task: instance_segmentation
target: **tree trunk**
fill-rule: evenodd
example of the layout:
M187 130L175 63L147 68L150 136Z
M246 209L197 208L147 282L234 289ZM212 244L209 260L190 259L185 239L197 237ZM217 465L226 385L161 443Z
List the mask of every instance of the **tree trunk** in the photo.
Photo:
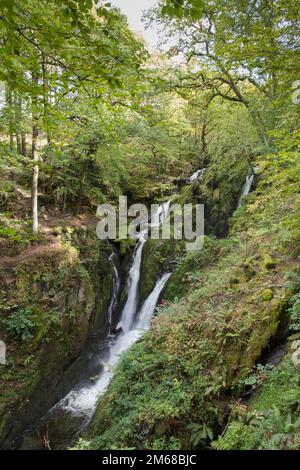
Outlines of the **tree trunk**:
M38 215L38 183L39 177L38 154L37 144L38 134L38 119L36 113L37 99L33 97L32 102L32 156L33 163L32 174L32 188L31 193L32 215L32 228L33 234L37 234L39 230ZM38 83L38 79L36 75L32 73L32 80L36 88Z
M76 206L75 214L79 214L81 209L82 199L84 187L85 182L87 173L89 166L90 162L87 158L83 164L81 176L80 185L78 193L77 205ZM90 154L89 152L88 157Z
M38 217L38 182L39 176L38 155L37 147L38 129L37 124L34 120L32 128L32 159L34 163L32 171L32 189L31 193L32 211L32 228L33 234L37 234L39 230Z
M22 106L22 99L21 94L19 94L17 102L18 116L20 126L19 130L20 146L20 152L19 152L22 156L26 157L27 152L26 145L26 134L25 129L24 116Z
M12 91L9 85L7 83L5 91L6 97L6 104L8 111L8 123L9 131L10 145L10 149L13 150L14 148L14 137L13 132L14 124L13 119L12 100Z
M26 137L25 133L22 132L21 137L21 152L22 156L26 157L27 153L26 142Z
M15 132L17 149L18 154L20 155L22 154L21 137L20 131L22 124L22 118L20 110L19 101L19 95L17 91L14 91L13 96L14 119L15 124L14 128Z
M17 131L16 135L17 149L18 154L21 155L22 155L22 143L20 134Z
M76 209L75 213L78 215L79 214L81 209L82 197L83 189L85 181L85 170L86 166L85 164L84 168L80 182L80 186L79 189L77 202Z

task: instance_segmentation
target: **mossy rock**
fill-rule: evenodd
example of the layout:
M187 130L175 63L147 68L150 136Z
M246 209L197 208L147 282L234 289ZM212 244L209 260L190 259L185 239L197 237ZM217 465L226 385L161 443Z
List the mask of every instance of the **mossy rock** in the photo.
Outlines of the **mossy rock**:
M260 297L261 297L262 301L264 301L264 302L272 300L273 296L273 292L272 289L265 289L262 293Z
M142 257L141 267L140 288L139 292L141 303L150 294L160 276L169 271L170 273L173 269L173 262L183 251L184 243L183 241L169 240L155 240L149 239L144 246Z
M264 268L268 270L270 270L276 268L277 264L276 260L273 258L268 254L264 254L262 263Z

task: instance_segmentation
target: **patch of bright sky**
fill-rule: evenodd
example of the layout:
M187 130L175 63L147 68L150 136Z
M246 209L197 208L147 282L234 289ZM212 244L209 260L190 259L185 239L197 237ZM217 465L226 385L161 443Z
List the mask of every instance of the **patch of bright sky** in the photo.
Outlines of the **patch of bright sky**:
M147 45L152 52L157 48L159 38L158 37L158 31L154 24L151 28L146 29L145 25L142 21L143 12L158 4L158 0L110 0L110 3L114 6L118 7L128 18L128 22L132 30L143 35Z

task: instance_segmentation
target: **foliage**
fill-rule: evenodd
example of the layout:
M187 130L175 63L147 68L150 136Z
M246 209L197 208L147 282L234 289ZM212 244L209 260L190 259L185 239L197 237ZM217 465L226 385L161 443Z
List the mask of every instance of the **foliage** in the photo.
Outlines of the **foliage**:
M270 373L274 367L270 364L265 365L259 364L257 364L256 368L255 366L255 371L251 374L245 379L241 381L242 386L243 385L250 386L255 386L260 385L263 383Z
M105 396L101 398L85 440L78 441L79 449L206 449L223 429L221 437L211 445L217 449L299 449L299 372L288 359L275 368L256 365L277 335L284 336L283 325L288 306L292 333L300 331L299 264L299 201L300 154L299 107L291 103L292 86L298 76L299 2L288 0L250 2L229 0L162 0L147 16L162 28L165 53L148 54L143 42L132 33L123 14L108 3L85 0L2 0L0 8L0 205L6 212L0 218L0 245L6 252L0 294L3 332L15 354L4 371L0 408L3 427L13 406L20 410L40 382L55 385L83 348L93 321L102 326L111 289L112 274L107 251L88 233L86 219L100 202L117 203L119 195L126 194L131 202L150 202L167 199L183 204L187 202L205 203L206 233L204 250L184 255L180 243L145 244L141 293L146 296L158 274L173 266L174 273L165 292L165 302L159 307L151 330L123 357ZM32 203L38 198L45 237L30 237L30 190ZM252 190L236 211L237 203L246 176L254 165L259 165ZM255 393L248 406L235 401L241 386L251 386ZM201 167L206 169L201 180L191 183L188 177ZM125 242L120 248L121 262L128 263ZM28 340L32 341L34 353L28 356ZM60 217L69 220L64 224L56 220ZM20 250L31 244L26 254ZM79 237L78 225L84 227ZM46 246L35 246L42 240Z
M205 424L202 424L192 423L187 426L187 430L191 431L190 443L191 443L192 448L197 448L201 443L203 447L203 444L208 440L212 441L213 437L213 430Z
M162 15L168 15L171 17L176 17L181 18L185 17L196 18L200 17L204 7L206 3L202 0L164 0L165 5L161 9Z
M220 438L212 444L213 448L219 450L255 450L253 449L265 450L298 449L300 425L299 412L300 397L299 390L299 372L291 363L290 358L285 358L284 362L271 371L258 392L251 400L248 410L243 410L243 414L231 420Z
M23 342L32 338L32 330L34 326L32 319L33 312L31 309L25 308L20 307L15 313L11 314L9 318L2 321L6 326L7 330L15 335L20 336Z
M168 8L171 17L162 14L160 6L149 15L149 19L161 23L165 38L169 39L170 47L169 53L173 56L183 55L190 66L183 71L179 69L177 87L181 89L204 91L207 98L207 105L219 97L232 103L239 103L247 109L249 116L256 125L262 143L267 146L272 145L267 133L281 123L284 113L293 114L297 110L291 110L291 85L298 77L297 55L294 46L299 40L299 29L297 25L297 19L299 15L299 5L292 0L275 2L271 4L267 1L249 3L224 0L205 1L205 8L199 10L199 14L194 17L177 18L171 11L171 7L164 6L164 12Z
M292 332L296 332L300 331L300 292L298 292L291 298L290 303L289 311L291 318L290 329Z
M267 425L255 433L252 426L260 417L261 409L250 414L251 426L233 422L232 427L237 442L231 448L239 448L241 440L243 448L254 448L262 435L268 435L267 427L274 429L274 434L284 434L280 444L266 444L267 448L286 445L297 436L297 417L281 408L283 384L287 393L285 397L291 400L297 377L291 364L281 372L268 366L258 366L253 375L249 375L281 323L292 290L286 282L286 269L297 271L299 226L293 224L299 210L297 175L300 162L296 159L278 163L277 154L258 158L261 173L256 190L243 209L236 211L231 222L230 236L224 240L206 240L204 253L188 254L186 259L181 257L167 291L168 299L176 298L179 291L182 300L165 303L152 323L152 330L126 354L118 368L107 393L100 401L89 431L89 448L96 449L116 447L155 448L158 439L164 442L165 449L171 448L172 439L179 440L179 449L205 448L225 424L233 389L243 383L265 388L261 398L261 408L266 401L280 409L280 417L275 409L271 409L263 419ZM275 285L273 298L262 303L260 296L266 288ZM266 253L276 261L266 267ZM184 275L190 280L181 292ZM278 385L273 393L273 379ZM287 178L292 184L284 185ZM294 377L292 381L286 377Z

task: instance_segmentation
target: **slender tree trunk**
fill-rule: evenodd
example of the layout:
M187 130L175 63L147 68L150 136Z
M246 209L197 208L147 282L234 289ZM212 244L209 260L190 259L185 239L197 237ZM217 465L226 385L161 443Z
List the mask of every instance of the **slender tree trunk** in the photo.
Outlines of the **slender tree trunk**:
M32 150L31 154L33 162L32 175L32 188L31 193L32 215L32 228L33 234L37 234L39 230L38 213L38 186L39 176L38 153L37 145L38 133L38 120L36 114L36 99L33 99L32 102L33 106L32 113ZM32 79L36 87L38 80L36 75L32 73Z
M9 131L10 145L10 149L13 150L14 148L14 140L13 129L14 125L13 118L12 99L12 91L9 85L7 83L5 91L6 97L6 105L8 109L8 123Z
M22 153L21 139L21 135L20 131L22 124L22 120L19 103L19 99L18 92L14 90L13 97L14 118L15 126L15 131L17 150L18 154L21 155Z
M90 162L87 158L83 164L81 176L80 185L78 193L78 197L77 202L75 213L78 214L80 213L82 201L83 192L87 174ZM90 154L89 152L88 157Z
M27 153L27 151L26 136L24 132L22 132L21 137L21 152L22 156L26 157Z
M32 159L34 163L32 171L32 189L31 193L32 211L32 226L33 234L37 234L39 229L38 216L38 182L39 176L38 155L37 146L38 130L37 123L33 121L32 132Z
M23 110L22 105L22 99L21 94L19 94L18 101L18 110L20 122L20 138L21 142L20 144L21 150L20 154L25 157L26 157L27 153L26 144L26 138L25 127Z
M83 189L85 181L86 174L85 173L86 169L86 165L85 164L84 169L80 182L80 186L79 188L77 204L76 209L76 214L79 214L81 209L82 197Z
M17 150L19 155L22 155L22 144L21 137L19 133L16 133L16 134Z
M49 128L49 120L48 122L49 114L49 84L47 72L48 72L48 68L45 62L45 58L43 52L42 55L42 69L43 91L43 103L44 115L44 119L46 126L46 130L47 144L49 149L51 149L51 136Z

